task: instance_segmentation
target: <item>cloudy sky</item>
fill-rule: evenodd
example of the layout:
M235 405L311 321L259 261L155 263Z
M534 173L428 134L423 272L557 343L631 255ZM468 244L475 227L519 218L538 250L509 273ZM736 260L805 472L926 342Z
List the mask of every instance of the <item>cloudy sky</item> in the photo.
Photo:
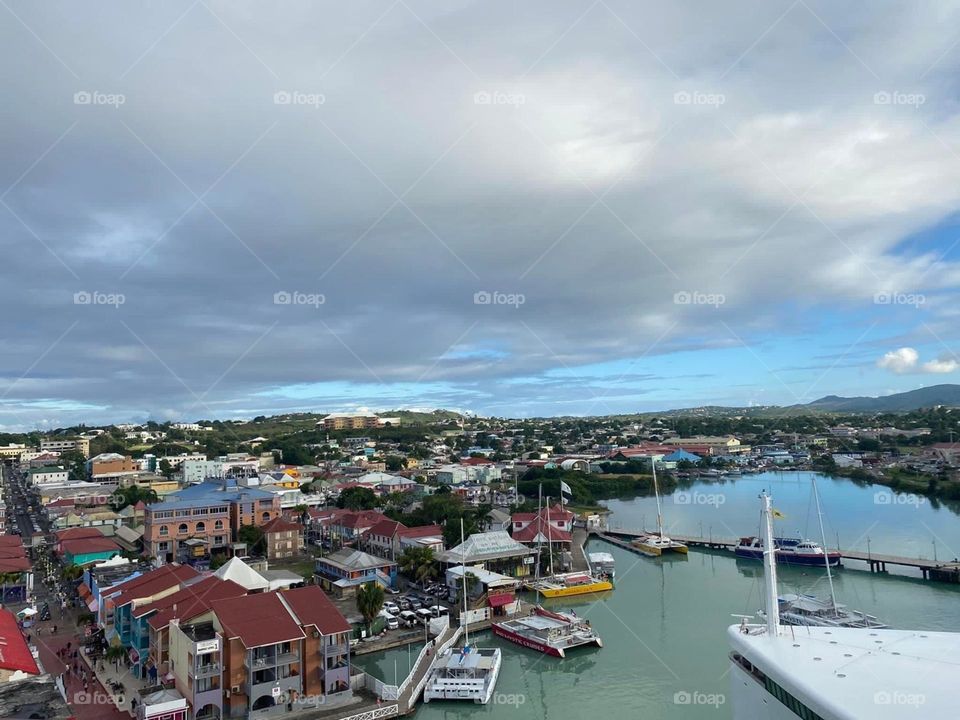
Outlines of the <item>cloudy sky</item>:
M960 8L939 4L792 2L701 3L390 1L338 3L213 1L52 3L6 0L0 6L0 268L0 429L136 420L246 417L287 410L447 407L494 415L596 414L710 404L793 404L829 394L883 394L957 379L960 179Z

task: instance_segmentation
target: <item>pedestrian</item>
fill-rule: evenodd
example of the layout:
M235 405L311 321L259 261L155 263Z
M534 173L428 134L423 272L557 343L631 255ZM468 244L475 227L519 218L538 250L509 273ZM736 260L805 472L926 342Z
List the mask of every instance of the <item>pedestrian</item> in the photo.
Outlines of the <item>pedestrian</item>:
M55 623L52 627L52 633L50 634L56 634L57 629L57 625Z

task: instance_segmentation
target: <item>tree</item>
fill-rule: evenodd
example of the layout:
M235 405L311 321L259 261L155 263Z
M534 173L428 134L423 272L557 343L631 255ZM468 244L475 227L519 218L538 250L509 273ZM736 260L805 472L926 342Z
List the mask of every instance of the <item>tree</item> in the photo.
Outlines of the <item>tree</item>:
M340 494L337 501L337 507L355 510L366 510L376 508L378 503L375 493L371 489L362 487L353 487L343 490Z
M426 580L436 577L438 572L433 549L428 547L408 547L399 558L400 571L420 585Z
M368 633L369 632L373 621L377 616L383 607L385 596L384 589L379 583L373 582L369 582L362 585L357 589L356 596L357 607L364 619Z
M396 456L388 456L385 460L386 469L391 472L395 472L401 470L405 467L405 461L402 457Z
M160 474L169 479L173 476L174 470L171 464L166 458L160 460L159 467L158 467Z
M155 491L149 488L145 488L135 485L124 488L119 488L111 495L111 504L114 510L118 511L130 505L135 505L142 500L146 504L157 502L158 497Z
M88 479L86 465L86 459L82 454L74 450L61 453L59 460L62 466L68 471L70 479L76 481L85 481Z
M260 543L264 542L264 534L260 527L253 525L242 525L239 529L237 534L239 542L247 543L248 554L252 554L254 550Z

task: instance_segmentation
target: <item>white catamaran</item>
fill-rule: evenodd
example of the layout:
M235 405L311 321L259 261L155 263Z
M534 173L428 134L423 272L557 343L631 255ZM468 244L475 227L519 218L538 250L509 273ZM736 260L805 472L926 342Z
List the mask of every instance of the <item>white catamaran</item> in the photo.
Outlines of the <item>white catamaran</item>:
M766 493L761 494L764 524L764 571L766 610L766 625L748 624L746 620L728 629L731 652L731 699L734 720L901 720L908 717L926 720L942 720L958 717L954 683L960 663L960 633L838 627L785 627L780 624L776 566L770 498Z
M631 543L645 555L656 557L660 556L664 553L675 553L688 554L687 546L664 535L663 526L663 519L656 473L656 458L651 458L652 475L657 507L657 533L646 535L635 540Z

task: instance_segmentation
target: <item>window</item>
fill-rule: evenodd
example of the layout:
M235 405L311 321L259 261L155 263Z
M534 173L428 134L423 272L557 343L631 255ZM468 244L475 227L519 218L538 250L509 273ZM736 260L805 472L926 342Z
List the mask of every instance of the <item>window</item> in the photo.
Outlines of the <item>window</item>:
M201 521L196 523L195 528L195 532L200 533L205 532L205 523Z
M215 522L214 529L217 530L222 530L223 528L223 521L221 520L216 520Z
M187 533L188 531L188 527L185 523L181 523L178 529L178 533L183 534Z
M167 536L169 534L169 530L167 526L163 525L164 526L160 526L159 533L159 535L163 536Z
M262 514L262 519L265 523L266 522L270 520L270 515L267 511Z

